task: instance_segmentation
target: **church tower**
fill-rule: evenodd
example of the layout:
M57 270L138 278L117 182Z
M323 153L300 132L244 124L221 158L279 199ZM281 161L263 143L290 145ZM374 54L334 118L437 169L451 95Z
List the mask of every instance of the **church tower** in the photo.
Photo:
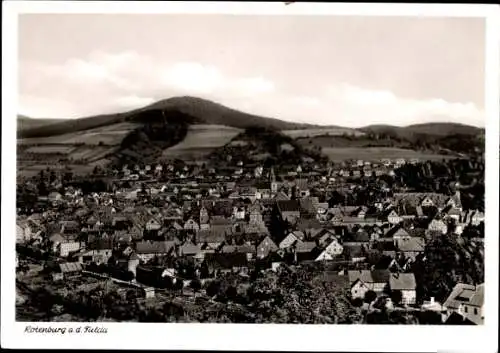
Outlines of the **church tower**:
M274 171L274 169L275 168L271 167L270 176L270 181L271 193L277 193L278 189L278 188Z
M209 215L207 209L204 207L203 206L200 210L200 227L203 229L208 229L209 227Z

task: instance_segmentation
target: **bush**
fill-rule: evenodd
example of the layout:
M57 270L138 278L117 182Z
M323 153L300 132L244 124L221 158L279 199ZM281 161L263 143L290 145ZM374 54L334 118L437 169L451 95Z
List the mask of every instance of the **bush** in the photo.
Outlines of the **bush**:
M364 302L369 303L373 302L377 297L377 295L374 291L370 290L366 292L364 298Z

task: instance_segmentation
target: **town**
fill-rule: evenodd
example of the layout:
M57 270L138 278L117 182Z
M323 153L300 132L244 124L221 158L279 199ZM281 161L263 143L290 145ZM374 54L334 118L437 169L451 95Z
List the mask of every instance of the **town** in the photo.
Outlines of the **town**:
M483 324L484 270L484 160L480 158L425 161L410 159L351 160L340 163L313 161L275 165L227 157L224 163L171 161L98 168L91 175L77 176L68 169L45 169L33 178L18 177L16 264L18 300L17 309L18 320L88 321L306 323Z

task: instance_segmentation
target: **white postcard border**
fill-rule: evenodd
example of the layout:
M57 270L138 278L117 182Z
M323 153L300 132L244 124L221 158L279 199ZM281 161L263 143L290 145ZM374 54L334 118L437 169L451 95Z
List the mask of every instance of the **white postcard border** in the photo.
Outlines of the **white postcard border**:
M319 4L297 3L287 6L282 3L235 3L131 2L96 2L11 1L3 3L2 77L2 205L1 308L1 345L5 348L68 348L149 349L322 351L397 351L496 352L498 336L498 244L499 118L500 17L498 7L490 5L361 4ZM486 264L485 325L474 327L335 325L180 324L114 323L15 323L15 276L14 269L15 225L16 139L17 93L17 15L21 13L199 13L298 15L431 16L448 17L487 17L486 108L487 119L486 128L486 237L485 252ZM28 325L43 327L75 327L95 326L107 328L108 334L28 334L23 332Z

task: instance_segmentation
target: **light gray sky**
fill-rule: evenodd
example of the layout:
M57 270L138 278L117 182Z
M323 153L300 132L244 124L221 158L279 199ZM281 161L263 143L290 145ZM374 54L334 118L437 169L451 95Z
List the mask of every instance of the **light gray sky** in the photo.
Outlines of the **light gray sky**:
M293 121L357 127L372 124L403 125L436 121L449 121L484 126L484 90L485 24L483 19L395 17L185 15L68 14L22 14L19 18L19 113L33 117L74 118L97 114L124 111L177 95L191 95L214 100L225 105L252 113Z

